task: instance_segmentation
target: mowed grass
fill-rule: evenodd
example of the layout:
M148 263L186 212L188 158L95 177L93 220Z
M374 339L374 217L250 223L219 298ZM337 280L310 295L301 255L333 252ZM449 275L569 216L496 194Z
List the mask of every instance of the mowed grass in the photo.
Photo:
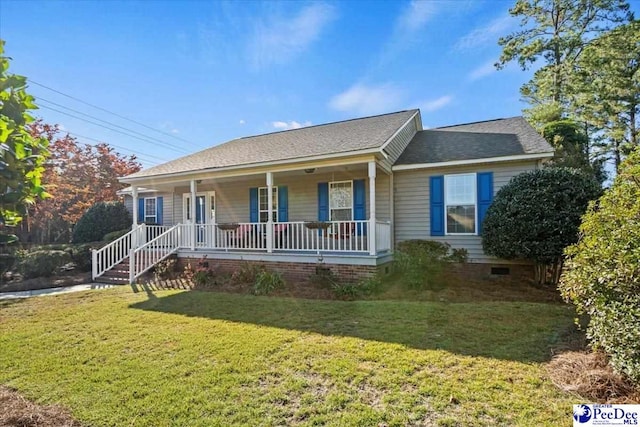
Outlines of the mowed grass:
M0 303L0 382L41 403L60 403L85 424L98 426L363 425L569 425L574 398L557 390L546 377L543 362L549 358L550 350L571 327L574 315L569 307L559 304L515 302L446 303L438 302L374 301L343 302L276 298L207 292L160 291L135 293L124 288Z

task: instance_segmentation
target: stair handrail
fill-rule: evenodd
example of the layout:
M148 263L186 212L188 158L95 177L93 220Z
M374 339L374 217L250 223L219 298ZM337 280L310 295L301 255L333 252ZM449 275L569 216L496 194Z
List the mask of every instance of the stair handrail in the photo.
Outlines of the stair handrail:
M92 281L121 262L129 256L132 248L137 245L140 236L144 235L146 224L136 224L129 232L99 249L92 249Z
M177 252L180 246L181 223L178 223L146 243L131 250L129 266L129 281L133 284L135 280L151 268L171 255ZM141 264L139 269L137 264Z

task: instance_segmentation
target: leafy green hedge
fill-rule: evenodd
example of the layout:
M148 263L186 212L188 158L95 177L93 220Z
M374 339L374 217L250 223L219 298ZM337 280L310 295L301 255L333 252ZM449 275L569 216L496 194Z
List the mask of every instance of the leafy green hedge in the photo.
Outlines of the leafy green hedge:
M612 365L617 370L629 376L636 384L640 384L640 153L637 149L624 163L612 187L608 189L598 202L591 204L580 227L581 237L579 242L566 250L568 258L560 283L560 289L563 296L575 304L579 312L588 314L590 319L586 332L593 346L601 349L610 355Z
M546 282L546 266L552 264L555 268L550 282L557 282L564 249L578 240L578 230L582 216L586 210L589 202L599 197L602 191L600 185L593 177L574 169L552 167L523 173L512 178L510 182L500 189L488 210L482 226L482 243L485 253L504 259L525 259L535 261L538 265L538 277L539 282Z
M464 249L452 249L449 244L436 241L415 239L400 242L397 246L394 256L395 260L394 268L402 277L410 288L421 288L437 289L442 288L444 284L442 283L441 274L447 264L457 262L466 262L467 258L467 251Z
M75 226L73 232L73 241L77 243L84 243L100 241L109 233L121 230L131 226L132 222L131 216L123 203L119 202L99 202L88 209Z
M54 275L57 269L72 261L71 255L67 251L57 250L35 250L37 251L25 252L19 258L18 269L24 278L47 277Z

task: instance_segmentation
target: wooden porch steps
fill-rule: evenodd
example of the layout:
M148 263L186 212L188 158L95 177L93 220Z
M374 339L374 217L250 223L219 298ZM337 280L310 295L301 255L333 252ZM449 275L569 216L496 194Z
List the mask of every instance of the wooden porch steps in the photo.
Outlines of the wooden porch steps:
M129 258L125 258L124 260L110 269L100 276L95 279L95 282L101 283L114 284L129 284Z

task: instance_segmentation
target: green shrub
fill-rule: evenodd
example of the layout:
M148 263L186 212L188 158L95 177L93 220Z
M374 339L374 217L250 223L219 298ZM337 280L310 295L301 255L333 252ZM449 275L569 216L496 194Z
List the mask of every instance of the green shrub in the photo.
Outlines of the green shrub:
M640 151L636 150L623 164L611 188L607 190L597 203L592 203L584 217L580 229L581 237L580 242L566 249L567 259L559 287L563 296L575 304L579 312L588 314L590 318L587 328L587 335L593 347L601 349L610 356L611 364L617 371L626 374L635 384L640 384Z
M254 286L254 295L267 295L271 294L275 290L281 289L286 285L280 273L263 270L257 275Z
M556 283L561 270L563 251L567 246L576 242L578 238L578 230L582 216L586 210L589 202L597 198L602 192L601 187L594 177L574 169L562 168L547 168L523 173L511 179L509 183L500 189L488 210L483 223L482 240L483 248L486 253L504 259L525 259L534 261L537 266L536 271L537 281L542 284L547 282ZM547 273L550 269L551 277L547 279Z
M234 272L231 277L231 283L236 284L254 284L256 281L259 274L265 270L263 266L254 263L246 262L241 265L240 269Z
M77 243L83 243L99 241L108 233L121 230L131 226L132 222L131 216L123 203L119 202L100 202L95 204L86 211L75 226L73 232L73 241Z
M154 278L157 280L165 280L171 278L177 269L177 260L174 258L169 258L160 262L154 266L153 270Z
M410 288L438 290L444 287L441 275L447 264L458 262L466 262L467 258L467 253L465 249L453 250L449 244L435 241L425 240L408 240L399 243L394 254L394 268L396 272L401 278Z
M71 262L71 257L68 252L57 250L35 250L37 251L21 252L18 268L24 278L49 277L55 274L56 270L68 263Z
M65 252L69 252L72 259L78 271L85 272L91 271L92 267L92 250L94 246L90 244L78 244L70 247L70 249Z
M209 266L206 255L196 262L195 268L191 263L186 264L183 274L184 278L198 287L207 287L216 284L214 272ZM168 275L171 268L171 260L166 260L167 264L156 266L159 275L165 273Z
M358 297L360 293L359 285L355 283L341 283L337 282L332 285L332 289L337 298L344 299L352 300Z
M110 242L114 241L128 233L130 230L131 232L131 227L129 227L124 229L110 232L104 235L102 239L102 241L106 242Z

